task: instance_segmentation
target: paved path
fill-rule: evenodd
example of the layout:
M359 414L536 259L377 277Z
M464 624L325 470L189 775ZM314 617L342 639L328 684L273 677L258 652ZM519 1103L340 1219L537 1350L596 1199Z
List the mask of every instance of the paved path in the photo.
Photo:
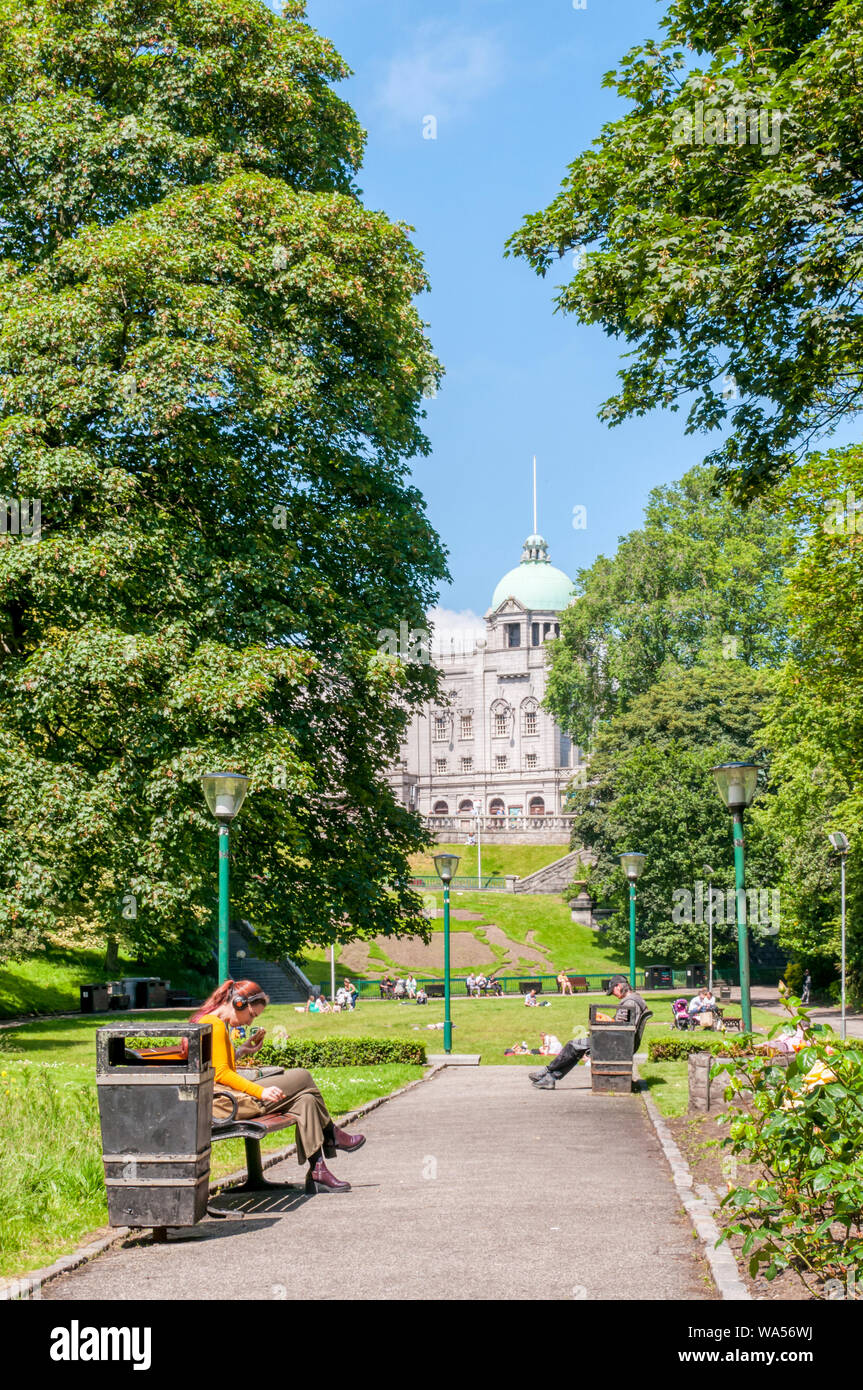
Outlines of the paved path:
M44 1289L44 1299L199 1299L227 1289L237 1299L617 1299L707 1300L717 1297L640 1097L592 1096L587 1071L578 1067L555 1092L534 1091L522 1066L452 1067L373 1111L360 1122L369 1142L354 1155L342 1155L332 1168L354 1184L348 1195L266 1197L246 1220L208 1221L158 1247L145 1240L108 1253ZM268 1174L294 1181L300 1171L293 1157ZM626 1232L628 1252L615 1247Z
M789 1017L786 1010L781 1006L777 989L773 987L761 986L753 986L751 992L752 1004L760 1008L764 1008L783 1018ZM841 1013L839 1005L827 1006L814 1006L808 1006L812 1023L829 1024L837 1034L841 1029ZM846 1032L848 1038L863 1038L863 1012L848 1010L846 1014ZM739 988L732 990L732 998L739 1001Z

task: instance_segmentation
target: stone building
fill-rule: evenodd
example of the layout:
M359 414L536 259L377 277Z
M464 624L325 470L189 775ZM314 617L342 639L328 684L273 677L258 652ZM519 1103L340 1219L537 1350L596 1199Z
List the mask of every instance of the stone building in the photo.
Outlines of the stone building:
M571 818L562 814L566 788L583 758L541 706L547 679L545 643L559 635L559 614L572 600L572 580L549 562L547 543L534 533L525 541L520 563L498 582L484 618L486 637L456 644L432 657L443 674L441 703L428 705L413 717L402 746L400 766L393 770L392 780L406 804L419 810L439 841L463 840L477 831L476 816L482 816L480 832L511 843L568 844Z

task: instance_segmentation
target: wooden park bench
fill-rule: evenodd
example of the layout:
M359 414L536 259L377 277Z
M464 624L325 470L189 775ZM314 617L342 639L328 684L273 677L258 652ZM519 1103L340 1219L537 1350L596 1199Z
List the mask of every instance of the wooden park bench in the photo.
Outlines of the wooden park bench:
M213 1118L211 1126L211 1144L222 1140L242 1138L244 1142L247 1177L245 1181L230 1188L231 1193L262 1192L277 1190L298 1190L295 1184L270 1181L264 1177L261 1153L261 1140L270 1134L296 1125L297 1117L289 1113L263 1115L248 1119L236 1119L238 1097L232 1096L232 1114L223 1118ZM127 1060L133 1065L170 1066L178 1060L185 1060L188 1055L189 1039L183 1037L178 1046L141 1050L125 1048ZM207 1208L209 1216L241 1218L242 1212L217 1208L210 1201ZM309 1174L307 1174L303 1191L309 1195L315 1195L316 1190Z
M582 976L568 976L569 982L572 987L574 993L588 992L589 986L586 977Z

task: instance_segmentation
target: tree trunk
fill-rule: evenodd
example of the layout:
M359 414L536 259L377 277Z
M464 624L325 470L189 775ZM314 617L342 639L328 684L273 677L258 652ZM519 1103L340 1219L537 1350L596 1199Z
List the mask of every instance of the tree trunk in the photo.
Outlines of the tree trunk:
M119 953L118 940L114 935L107 936L104 966L105 973L110 976L116 974L119 964Z

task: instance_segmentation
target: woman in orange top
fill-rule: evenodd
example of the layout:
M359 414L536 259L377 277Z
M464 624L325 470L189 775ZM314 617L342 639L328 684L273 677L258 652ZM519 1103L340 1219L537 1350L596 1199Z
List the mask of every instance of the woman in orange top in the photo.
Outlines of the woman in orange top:
M235 1055L230 1028L250 1027L269 1002L269 998L254 981L223 982L192 1016L191 1022L212 1024L213 1064L216 1074L216 1092L214 1096L214 1118L224 1118L231 1113L233 1099L237 1102L236 1119L249 1119L268 1114L289 1113L296 1116L296 1146L299 1163L309 1162L307 1186L313 1184L316 1191L344 1192L350 1190L350 1184L337 1179L326 1166L325 1158L333 1158L338 1150L353 1151L365 1142L364 1135L350 1134L334 1125L321 1094L309 1072L302 1068L284 1070L266 1079L267 1084L262 1086L237 1073L236 1057L256 1054L263 1042L265 1030L259 1028Z

